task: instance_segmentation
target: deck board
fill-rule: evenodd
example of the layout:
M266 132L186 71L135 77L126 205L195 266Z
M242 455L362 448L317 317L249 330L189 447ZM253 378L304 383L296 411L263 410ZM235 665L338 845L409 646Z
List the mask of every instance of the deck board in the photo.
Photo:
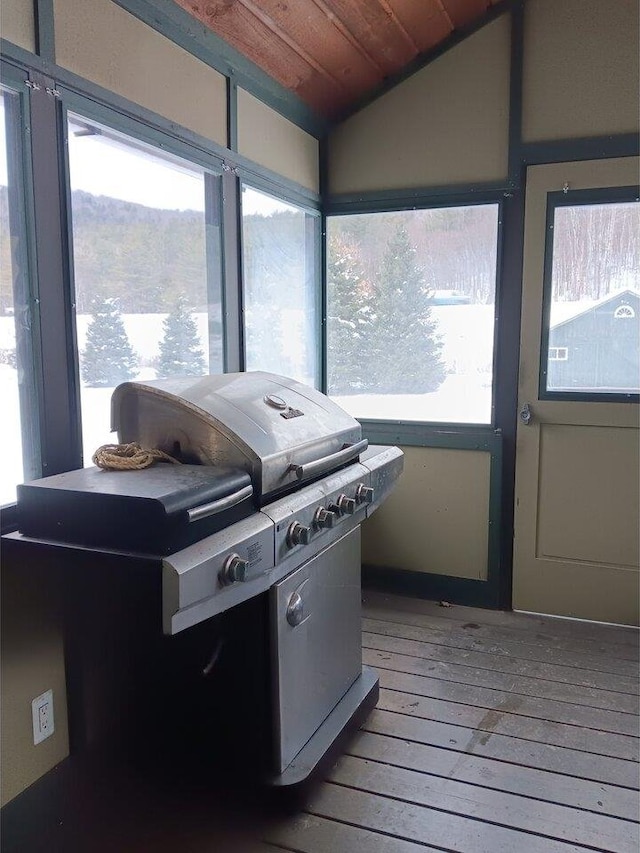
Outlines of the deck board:
M640 694L640 685L637 678L614 673L516 658L502 653L500 661L495 661L492 652L470 650L458 647L451 647L433 642L414 639L416 628L381 622L375 620L363 619L363 644L365 648L406 654L429 661L453 666L458 673L468 669L479 678L499 679L514 676L547 681L546 690L551 689L551 682L558 682L562 687L593 688L617 695L621 693L628 694L637 698Z
M479 707L436 699L395 689L382 689L378 704L379 708L431 720L435 720L473 729L478 737L486 741L495 734L507 735L525 740L607 756L638 761L638 739L624 735L521 715L515 712L520 708L519 696L491 708ZM381 685L387 685L393 678L396 685L403 675L380 670Z
M411 741L439 746L474 755L585 779L631 788L638 787L639 771L637 763L626 759L604 756L500 734L482 732L475 729L387 711L380 708L380 703L364 724L363 730L406 738Z
M433 628L423 622L423 618L413 614L394 614L403 617L406 621L389 620L387 631L393 635L428 642L438 643L442 646L462 650L479 651L491 654L576 668L616 674L632 678L638 677L638 661L623 659L614 654L601 653L597 654L564 651L550 641L548 645L523 643L524 642L487 637L479 638L474 634L461 634ZM383 611L368 609L364 612L367 617L382 621ZM496 662L498 669L500 664Z
M526 847L523 846L523 834L513 829L449 812L444 812L418 804L372 793L360 789L326 782L312 798L307 807L310 813L419 843L425 842L444 850L459 851L491 851L495 853L510 853L524 849L529 853L575 853L584 847L526 833Z
M379 703L300 814L276 821L265 831L264 840L301 853L414 853L436 849L461 853L538 853L596 850L633 853L640 848L638 739L639 725L638 632L627 628L462 607L441 607L436 603L366 592L363 609L363 661L377 670L382 684Z
M634 791L616 786L577 778L529 767L457 752L391 736L362 731L346 749L346 754L378 761L385 764L428 772L431 776L458 780L486 788L516 794L536 800L542 797L548 802L634 821L638 814L638 797Z
M453 624L457 623L468 624L472 622L483 626L497 628L510 628L516 635L544 635L544 641L556 642L565 639L579 645L585 641L594 641L608 649L620 645L631 646L637 658L639 638L637 629L627 626L605 624L525 613L484 609L471 607L444 607L438 602L365 590L363 594L363 606L365 611L374 606L382 606L388 615L398 610L430 617L423 621L434 624L444 620Z
M440 811L478 819L497 825L539 834L552 839L590 846L601 846L630 853L637 853L639 838L637 824L633 833L623 821L606 816L594 814L532 798L494 790L449 779L436 778L421 770L415 770L353 756L343 756L329 776L331 781L349 788L355 788L410 803L426 806Z
M524 695L516 690L504 689L459 683L419 674L412 660L398 655L392 655L384 661L377 653L364 649L364 662L378 669L381 687L444 701L470 706L476 709L482 708L576 726L637 738L637 712L623 712L548 698L538 695Z

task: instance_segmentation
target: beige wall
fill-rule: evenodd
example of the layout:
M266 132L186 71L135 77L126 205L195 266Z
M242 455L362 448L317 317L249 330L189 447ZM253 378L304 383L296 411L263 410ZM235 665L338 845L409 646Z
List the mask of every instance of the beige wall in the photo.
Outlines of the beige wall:
M487 575L490 459L489 452L430 448L403 447L405 458L404 471L395 490L387 501L363 527L363 562L370 565L484 580Z
M2 773L1 800L2 806L68 755L66 693L61 622L57 605L57 596L46 575L14 563L8 565L3 552L2 583L1 711L1 739ZM48 689L53 689L55 733L38 745L33 744L31 701Z
M108 0L54 0L56 55L57 63L73 72L222 145L226 145L227 134L226 115L226 82L223 76Z
M639 0L607 0L606 4L597 0L529 0L525 5L525 37L523 103L523 138L527 141L582 137L634 131L638 131L639 85Z
M319 192L319 147L316 139L242 89L238 89L238 152L259 164L314 191Z
M331 134L329 144L329 192L336 193L433 186L493 180L506 178L508 165L508 129L510 18L505 14L350 118Z
M34 5L33 0L3 0L0 4L0 36L5 39L31 52L35 51Z

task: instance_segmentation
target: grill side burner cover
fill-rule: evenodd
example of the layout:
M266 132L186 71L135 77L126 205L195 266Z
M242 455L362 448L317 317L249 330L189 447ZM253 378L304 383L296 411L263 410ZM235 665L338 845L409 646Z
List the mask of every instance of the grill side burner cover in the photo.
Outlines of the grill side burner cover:
M260 502L322 474L325 460L327 471L357 459L362 436L360 424L323 394L294 380L268 373L256 371L199 377L185 377L157 380L146 383L128 382L117 387L112 396L112 429L117 430L120 442L139 441L143 446L159 448L172 455L181 454L183 459L207 465L223 465L242 468L249 472ZM343 451L347 454L342 458L335 457Z
M94 467L75 470L19 485L17 497L18 524L20 532L26 536L91 547L163 555L174 553L254 512L250 477L244 470L163 463L138 471L106 471Z

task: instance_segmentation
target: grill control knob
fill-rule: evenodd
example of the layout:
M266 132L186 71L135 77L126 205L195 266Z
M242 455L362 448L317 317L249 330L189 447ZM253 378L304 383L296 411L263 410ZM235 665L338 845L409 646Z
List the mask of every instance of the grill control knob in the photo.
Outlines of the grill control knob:
M368 487L361 483L357 486L355 494L355 499L358 504L371 504L373 500L374 496L374 488Z
M333 511L320 507L315 511L313 522L315 527L319 529L332 527L336 516Z
M294 547L300 545L307 545L310 540L310 535L311 531L310 528L303 525L298 522L294 522L288 527L287 540L290 547Z
M222 569L219 571L219 580L222 585L228 585L235 582L243 582L247 580L246 574L249 566L249 562L241 557L237 554L232 554L225 559Z
M347 514L353 514L356 509L356 501L352 498L346 497L348 496L344 494L340 494L337 498L336 503L342 513Z

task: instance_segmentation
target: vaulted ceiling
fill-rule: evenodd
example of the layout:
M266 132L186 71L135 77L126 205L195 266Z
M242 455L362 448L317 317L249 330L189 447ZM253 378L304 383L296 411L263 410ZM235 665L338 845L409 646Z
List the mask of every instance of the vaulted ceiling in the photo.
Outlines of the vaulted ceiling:
M177 4L303 101L320 116L332 120L339 118L404 74L410 68L417 67L446 44L495 14L507 0L174 0Z

